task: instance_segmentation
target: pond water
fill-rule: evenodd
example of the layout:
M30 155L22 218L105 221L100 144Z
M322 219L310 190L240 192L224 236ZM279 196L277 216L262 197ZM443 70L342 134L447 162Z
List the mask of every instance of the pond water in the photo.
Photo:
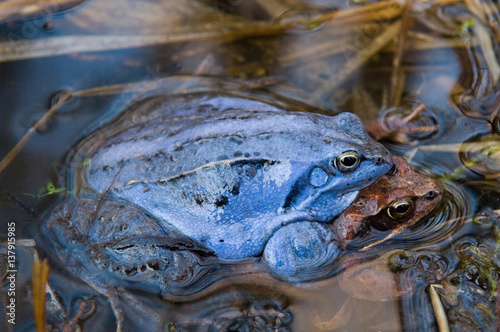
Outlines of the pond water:
M0 162L0 215L2 295L0 329L7 331L35 331L32 294L32 261L47 257L50 271L46 297L46 323L50 330L83 331L112 330L117 327L117 310L124 314L123 330L216 331L354 331L444 330L443 321L437 319L440 303L448 326L453 330L495 330L497 325L500 221L499 148L499 9L495 3L450 1L416 2L410 5L393 1L254 1L242 0L186 1L181 4L171 1L64 1L28 10L14 0L0 2L0 158L5 157L50 108L54 114L40 125L9 163ZM113 274L109 267L85 269L85 264L92 265L92 258L78 259L77 250L87 250L83 242L67 244L72 250L64 251L57 245L65 241L40 234L40 227L59 203L73 198L71 152L76 144L118 115L131 102L157 88L173 96L192 93L232 94L283 107L334 115L344 111L355 113L366 123L408 114L422 102L426 107L413 124L431 128L419 133L409 133L405 142L390 137L381 141L393 155L404 157L416 171L439 181L445 190L441 205L424 219L381 244L362 250L383 232L374 232L343 252L327 274L305 282L285 282L271 275L256 258L234 263L206 261L194 284L182 285L170 274L168 281L142 281ZM15 236L15 255L8 254L8 243ZM15 268L9 266L9 256L15 256ZM15 292L12 287L10 276L15 275ZM15 298L15 311L7 306Z

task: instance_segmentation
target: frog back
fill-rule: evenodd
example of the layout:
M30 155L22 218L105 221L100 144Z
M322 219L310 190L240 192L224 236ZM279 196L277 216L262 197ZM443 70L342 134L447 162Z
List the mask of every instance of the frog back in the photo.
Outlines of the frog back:
M337 148L345 146L344 150L370 147L369 141L364 130L352 131L352 127L342 127L345 119L352 120L353 114L344 114L334 117L302 112L292 112L273 110L252 110L230 109L208 115L197 115L169 118L161 117L146 123L135 124L104 140L104 144L95 151L85 172L85 177L91 187L103 192L108 188L125 185L130 181L154 181L162 179L168 179L212 163L222 161L240 161L263 160L274 161L317 162ZM360 125L358 119L350 122Z

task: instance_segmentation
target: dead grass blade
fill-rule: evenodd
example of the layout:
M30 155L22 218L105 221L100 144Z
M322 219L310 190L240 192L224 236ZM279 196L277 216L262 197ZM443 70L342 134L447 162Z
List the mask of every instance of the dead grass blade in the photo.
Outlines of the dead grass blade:
M7 1L0 2L0 23L16 19L19 19L37 15L46 15L70 8L83 2L85 0L46 0L42 1L36 0L9 0Z
M432 305L438 326L439 332L449 332L450 330L447 319L446 314L438 293L437 294L436 288L442 286L434 284L429 285L429 292L431 300Z
M333 79L329 81L314 92L313 99L320 99L333 91L348 79L352 73L362 66L365 63L375 54L391 41L394 39L401 26L401 21L397 21L397 22L390 24L380 35L373 39L369 45L358 52L350 59L346 62L344 68L338 73L337 73Z
M476 32L478 42L488 67L491 78L495 85L500 76L500 66L496 57L493 44L490 35L485 28L481 23L477 23L474 28Z
M71 97L71 93L63 93L59 98L55 104L45 113L43 117L39 119L35 125L31 127L28 131L22 138L14 147L0 162L0 174L20 152L34 133L41 127L45 125L51 116L53 116L56 111L60 107Z
M297 26L308 27L312 25L316 26L330 20L333 26L342 26L348 24L358 24L373 21L387 20L398 16L401 10L400 5L395 1L384 1L378 3L308 16L298 16L276 21L263 22L244 20L222 20L218 17L214 21L196 25L196 16L192 17L193 24L186 29L180 29L176 27L166 31L162 31L156 35L140 33L134 34L83 36L73 36L55 37L32 40L21 40L0 42L0 62L4 62L35 58L55 56L76 53L106 51L176 43L205 41L210 40L216 42L229 42L248 37L277 36Z
M403 90L402 85L404 85L404 80L400 79L402 73L401 70L401 65L403 54L405 50L407 32L410 24L410 18L411 0L406 0L405 4L402 11L401 22L401 26L397 40L397 46L396 51L394 55L392 64L393 64L391 75L390 83L389 100L389 105L394 106L398 106L399 102L400 96Z
M32 285L33 307L35 320L36 332L46 332L45 304L46 293L45 290L48 279L49 271L49 267L47 259L43 261L35 260L32 266Z

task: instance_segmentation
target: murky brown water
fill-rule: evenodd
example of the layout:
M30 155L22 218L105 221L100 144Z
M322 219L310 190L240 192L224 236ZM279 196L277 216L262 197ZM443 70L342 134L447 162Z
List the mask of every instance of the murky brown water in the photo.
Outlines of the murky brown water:
M134 94L164 83L166 77L197 74L215 77L225 84L251 84L252 95L267 101L287 95L306 104L320 105L325 112L351 111L367 122L391 115L405 114L422 102L427 107L416 123L436 128L429 132L409 135L413 144L383 142L394 155L405 157L417 171L439 180L445 189L444 201L435 213L383 244L361 254L354 249L340 257L348 268L325 279L306 283L287 283L260 272L226 276L191 294L160 294L155 286L103 279L106 285L117 290L129 330L216 331L259 331L268 328L297 331L364 330L390 331L439 330L428 287L435 283L449 324L453 330L495 330L496 323L499 235L498 131L500 96L498 92L499 9L495 4L453 1L415 2L407 12L395 2L287 1L188 1L179 5L173 1L86 1L60 12L55 8L44 7L36 14L24 16L11 7L15 0L0 2L0 11L10 9L13 14L0 17L0 157L6 156L32 125L54 104L60 91L71 91L76 95L59 108L49 122L33 135L15 159L0 174L0 217L2 241L7 242L7 224L14 222L16 242L16 325L8 324L9 285L6 246L2 246L1 276L3 281L0 330L34 331L31 294L31 262L37 257L48 257L51 268L47 301L47 323L56 330L75 329L77 324L87 331L115 329L115 317L108 298L56 258L50 239L40 237L39 225L67 192L64 179L68 166L65 156L78 141L120 112ZM171 91L184 87L183 78L170 79ZM88 308L70 323L85 302ZM212 275L223 274L225 269L213 268ZM404 48L399 47L398 37L404 39Z

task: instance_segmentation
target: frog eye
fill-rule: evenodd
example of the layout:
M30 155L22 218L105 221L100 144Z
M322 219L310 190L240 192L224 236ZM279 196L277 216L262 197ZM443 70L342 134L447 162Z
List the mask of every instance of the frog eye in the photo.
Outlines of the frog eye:
M349 172L354 170L359 166L360 162L360 158L359 154L355 151L346 151L337 156L335 160L334 161L334 167L335 167L342 172Z
M397 200L390 205L387 209L387 213L390 218L395 219L401 219L405 218L413 212L414 203L413 202L410 198L403 198L398 200Z

